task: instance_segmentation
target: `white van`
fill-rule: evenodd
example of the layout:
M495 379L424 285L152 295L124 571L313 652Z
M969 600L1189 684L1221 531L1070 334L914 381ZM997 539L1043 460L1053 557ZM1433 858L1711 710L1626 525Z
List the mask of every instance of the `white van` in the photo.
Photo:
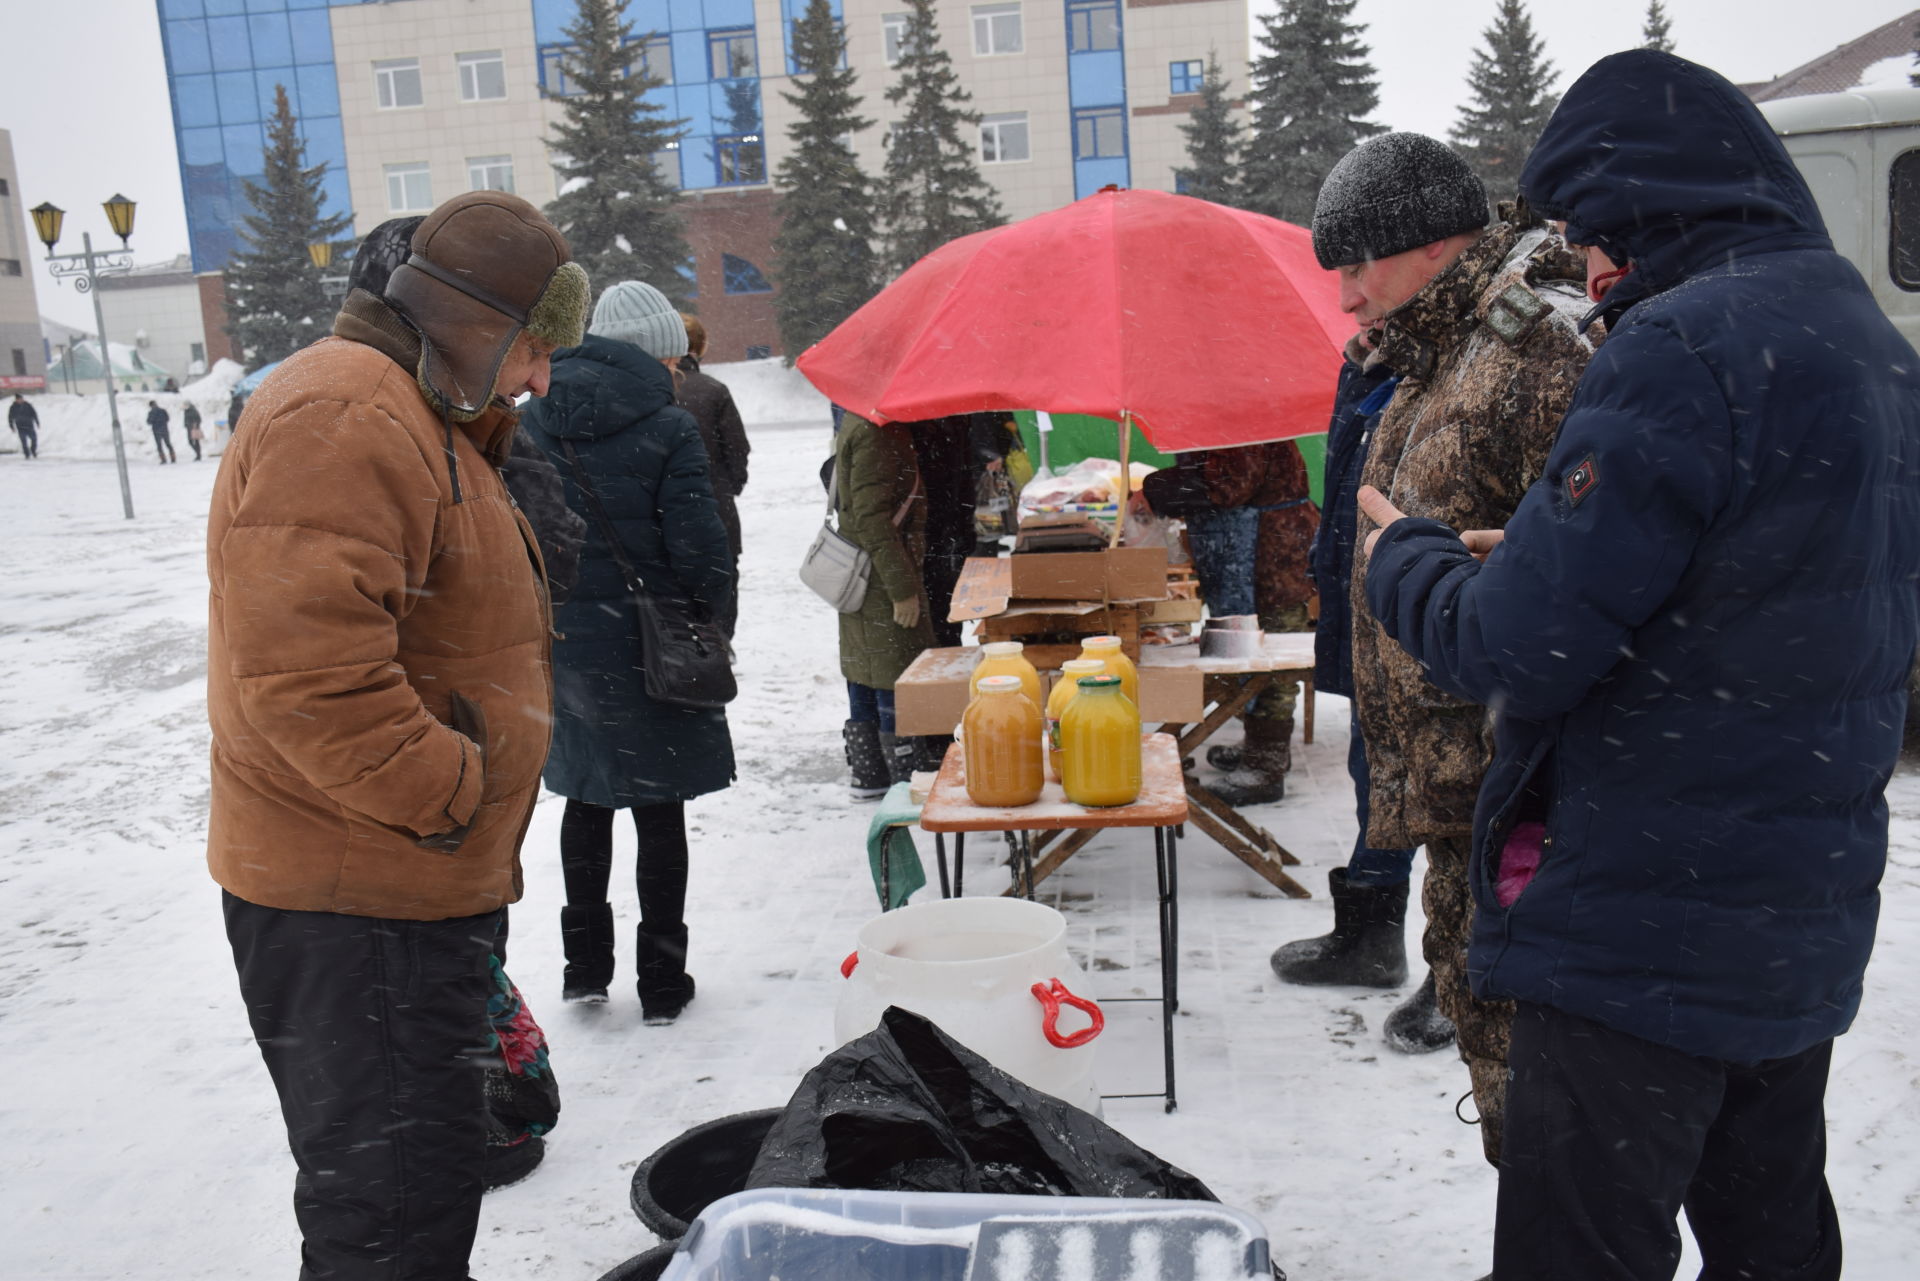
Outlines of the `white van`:
M1920 87L1852 91L1778 99L1759 106L1809 183L1837 250L1858 268L1871 287L1877 301L1911 344L1920 349Z

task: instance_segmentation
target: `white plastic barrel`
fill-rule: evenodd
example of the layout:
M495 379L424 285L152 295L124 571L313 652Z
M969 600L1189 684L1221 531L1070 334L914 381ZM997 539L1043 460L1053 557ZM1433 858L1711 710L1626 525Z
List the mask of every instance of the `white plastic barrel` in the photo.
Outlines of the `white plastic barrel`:
M1092 1112L1099 1112L1094 1043L1105 1020L1088 994L1087 978L1065 949L1065 918L1054 908L1020 899L986 897L949 899L907 906L875 917L859 930L857 950L842 967L846 977L836 1009L835 1032L841 1045L874 1029L887 1006L899 1006L932 1020L943 1032L1030 1086Z

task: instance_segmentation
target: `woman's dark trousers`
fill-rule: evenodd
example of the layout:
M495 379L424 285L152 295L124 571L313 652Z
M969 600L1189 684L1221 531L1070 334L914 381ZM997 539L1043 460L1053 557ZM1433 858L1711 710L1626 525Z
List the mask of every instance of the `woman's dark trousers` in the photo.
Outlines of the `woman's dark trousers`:
M254 1035L276 1087L296 1164L295 1213L303 1237L301 1281L465 1281L480 1207L487 1120L483 1081L491 955L504 911L439 921L411 921L271 909L223 893L226 927Z
M687 939L684 912L688 874L688 851L683 803L673 802L632 807L638 843L636 879L641 915L636 941L636 973L642 1000L677 987L684 980ZM612 867L614 809L569 799L563 815L560 842L567 906L563 909L562 935L567 964L563 986L567 991L604 990L614 978L615 962L612 911L608 898Z

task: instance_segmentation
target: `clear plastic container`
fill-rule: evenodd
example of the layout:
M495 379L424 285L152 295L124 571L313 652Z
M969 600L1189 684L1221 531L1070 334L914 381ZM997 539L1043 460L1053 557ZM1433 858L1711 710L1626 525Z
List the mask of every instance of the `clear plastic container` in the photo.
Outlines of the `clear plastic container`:
M965 786L972 804L987 808L1008 808L1028 805L1039 799L1045 782L1042 747L1042 719L1039 707L1025 696L1018 677L998 674L979 681L974 699L964 713L962 742L965 765Z
M1100 674L1105 671L1105 663L1096 659L1073 659L1063 663L1060 676L1049 694L1045 708L1045 732L1047 739L1047 776L1050 781L1060 782L1061 743L1059 729L1060 717L1077 692L1080 677Z
M1068 800L1086 807L1112 807L1132 804L1138 798L1143 782L1141 725L1137 707L1124 695L1118 677L1104 673L1080 678L1077 693L1064 710L1060 722L1062 787Z
M1067 1281L1151 1277L1158 1281L1272 1281L1269 1249L1262 1224L1244 1212L1214 1202L832 1190L758 1189L727 1196L704 1210L683 1239L660 1281L795 1281L821 1279L871 1281Z

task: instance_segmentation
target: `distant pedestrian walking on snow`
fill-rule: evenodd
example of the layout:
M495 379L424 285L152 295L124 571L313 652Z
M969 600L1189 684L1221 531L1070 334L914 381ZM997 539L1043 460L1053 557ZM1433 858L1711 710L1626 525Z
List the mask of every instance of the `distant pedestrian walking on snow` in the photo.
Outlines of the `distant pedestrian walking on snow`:
M423 221L382 296L351 290L329 336L296 352L262 383L218 473L209 521L209 713L214 735L208 865L218 883L245 1007L280 1100L295 1161L304 1276L352 1281L466 1277L486 1172L489 1002L502 994L492 966L507 904L521 896L520 842L532 814L549 742L549 611L533 536L499 476L516 426L513 397L546 389L551 351L580 341L589 289L561 234L523 199L491 190L451 199Z
M38 416L34 407L20 394L16 393L13 404L9 408L8 414L10 425L19 437L24 459L31 459L37 456L38 448L37 440Z
M159 459L162 464L178 461L171 441L169 427L170 417L166 411L158 406L156 401L150 401L147 422L153 434Z
M195 461L202 461L202 417L198 409L193 403L188 402L183 411L182 419L187 440L193 451Z
M727 532L736 574L742 549L742 535L736 500L747 484L750 444L740 415L727 385L700 370L708 344L705 328L695 316L681 316L688 338L688 352L678 363L678 403L692 415L698 425L707 452L713 491ZM738 609L731 607L722 619L729 638L734 633Z
M610 886L615 811L631 809L638 839L636 876L641 919L635 937L636 987L647 1023L672 1022L695 996L695 981L688 973L686 801L729 787L736 771L725 711L658 702L646 694L638 616L624 573L603 526L611 523L619 550L651 593L683 596L719 615L730 608L735 586L732 549L709 478L709 463L697 423L674 403L672 367L687 351L687 329L662 293L643 282L617 282L601 295L586 340L555 362L551 391L528 406L525 429L559 469L569 506L588 520L578 584L556 616L554 736L544 776L547 787L567 799L559 840L567 903L562 910L563 1000L604 1002L617 966Z

